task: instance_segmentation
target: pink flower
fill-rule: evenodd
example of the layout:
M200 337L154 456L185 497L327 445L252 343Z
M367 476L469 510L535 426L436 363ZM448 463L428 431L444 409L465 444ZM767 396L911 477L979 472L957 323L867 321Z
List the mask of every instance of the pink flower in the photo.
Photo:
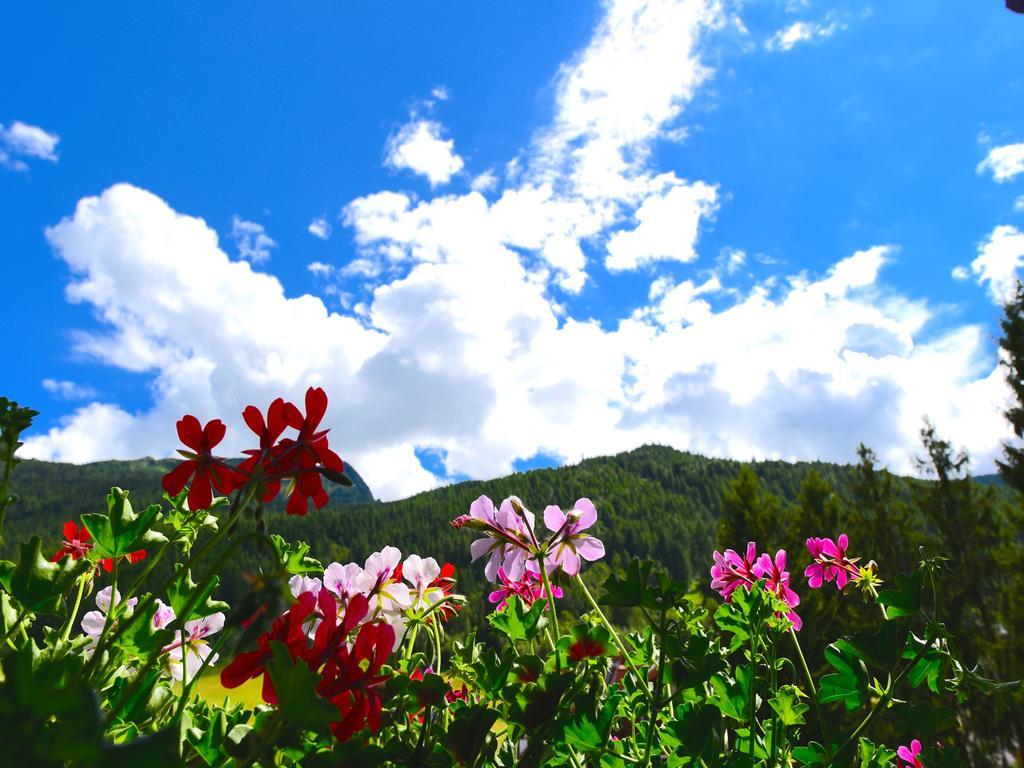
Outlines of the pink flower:
M496 582L498 569L502 568L511 580L519 580L525 571L528 559L536 556L537 546L534 531L534 514L524 507L517 497L506 498L497 511L489 497L481 496L471 504L469 514L460 516L451 522L452 526L458 528L467 527L486 533L485 537L471 542L472 561L487 556L484 572L489 581ZM513 502L522 510L522 515L516 512Z
M719 592L727 602L731 600L732 592L741 585L748 589L760 577L754 573L757 558L756 543L752 541L747 544L746 556L742 557L732 549L727 549L724 555L715 550L714 555L715 564L711 569L711 588Z
M856 578L860 575L856 563L859 558L851 558L847 556L848 539L845 532L838 537L838 544L829 538L810 538L805 542L814 562L806 568L804 574L812 588L820 588L824 582L835 581L837 588L842 590L851 578Z
M776 554L774 560L767 554L762 554L754 566L753 571L758 578L764 578L766 588L787 603L792 610L801 602L799 596L789 588L790 574L785 570L787 557L785 550L780 549ZM795 611L790 610L787 617L798 632L802 626L802 621Z
M573 509L567 514L556 505L549 505L544 512L544 521L546 526L553 534L549 542L547 560L550 570L559 567L569 576L577 576L581 565L581 559L593 562L604 556L605 550L603 543L598 539L583 532L597 521L597 510L588 498L580 498L575 504Z
M922 747L920 740L914 739L909 746L900 746L897 751L898 756L906 765L899 768L925 768L919 757Z
M509 598L515 595L520 597L526 607L531 606L536 600L546 599L541 578L538 574L526 570L520 580L510 580L502 567L497 570L497 582L501 587L489 594L488 599L492 604L497 603L498 610L503 609L506 605ZM551 595L557 599L563 597L562 589L552 584Z

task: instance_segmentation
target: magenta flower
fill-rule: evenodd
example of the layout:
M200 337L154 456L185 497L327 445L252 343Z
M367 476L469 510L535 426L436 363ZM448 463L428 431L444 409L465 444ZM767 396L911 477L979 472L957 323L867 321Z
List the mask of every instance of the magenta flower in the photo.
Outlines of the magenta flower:
M762 554L756 563L753 570L756 576L764 579L766 588L784 601L791 609L787 615L795 630L799 631L802 626L802 620L793 610L800 602L800 598L789 586L790 576L786 569L787 553L781 549L776 552L774 560L767 554Z
M714 555L715 564L711 569L711 588L719 592L727 602L731 601L731 595L736 588L742 585L749 590L750 586L760 577L753 572L757 559L756 542L750 541L747 546L745 558L732 549L727 549L724 555L715 550Z
M538 547L534 533L534 514L524 507L517 497L510 497L504 500L499 509L495 509L493 502L486 496L481 496L471 504L469 514L460 516L451 522L452 526L458 528L467 527L486 533L485 537L471 542L472 561L488 556L484 571L488 581L497 583L498 568L502 568L512 581L520 580L527 569L527 559L535 559ZM513 501L522 509L522 515L516 512Z
M920 740L914 739L909 746L900 746L897 751L898 758L903 761L905 765L899 768L925 768L919 757L922 747Z
M567 514L556 505L549 505L544 512L545 525L552 533L548 546L547 564L550 570L560 567L569 576L577 575L581 566L581 559L593 562L604 556L605 550L603 543L598 539L583 532L597 521L597 510L588 498L580 498L575 504L573 509Z
M860 575L856 562L860 559L847 557L848 539L844 532L838 538L838 544L829 538L810 538L805 542L814 562L806 568L804 574L808 579L809 587L819 588L826 582L835 581L837 588L841 591L851 578L856 578Z
M499 568L497 572L497 581L499 589L492 591L488 597L489 602L493 604L497 603L497 610L503 609L506 605L509 598L513 596L519 596L526 607L530 607L535 601L546 598L541 577L531 571L525 571L521 579L513 580L508 577L503 568ZM554 598L563 598L563 590L557 586L552 585L551 593Z

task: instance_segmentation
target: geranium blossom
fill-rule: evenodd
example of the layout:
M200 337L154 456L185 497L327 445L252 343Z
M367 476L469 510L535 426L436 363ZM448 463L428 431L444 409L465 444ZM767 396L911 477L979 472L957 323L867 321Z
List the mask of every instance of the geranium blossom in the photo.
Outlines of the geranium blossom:
M582 532L594 525L597 519L597 510L588 498L580 498L575 504L572 510L567 514L558 506L550 505L544 509L544 521L546 526L553 534L548 544L547 564L550 569L561 568L568 576L575 576L580 571L581 559L593 562L604 556L605 550L603 543L599 539Z
M209 508L213 499L213 488L226 495L232 492L239 485L239 478L235 471L221 459L213 456L212 450L224 437L227 427L218 419L212 420L203 427L195 416L185 415L176 425L179 438L191 451L178 450L186 460L164 476L162 483L164 490L175 496L191 481L188 496L188 505L191 510L196 511Z
M457 613L460 607L460 603L466 601L463 596L454 594L455 578L455 566L450 563L445 563L441 568L439 575L429 586L440 590L443 596L456 598L443 603L433 612L440 615L441 620L446 620ZM428 620L433 622L433 613Z
M727 549L724 555L717 551L713 552L714 564L711 569L711 588L719 592L727 602L731 601L731 596L735 589L742 586L748 589L760 577L753 572L758 559L756 543L752 541L747 544L745 556L741 556L734 549Z
M305 397L306 414L304 418L297 408L284 409L283 416L288 425L299 431L295 439L284 439L280 443L272 464L274 471L291 477L291 483L287 492L289 497L286 510L291 515L306 515L309 498L319 510L330 500L321 482L319 466L340 474L344 472L344 462L329 446L327 436L328 430L318 430L325 413L328 402L327 394L320 388L309 387Z
M136 563L146 558L146 550L137 550L120 557L130 564ZM114 564L115 558L109 557L99 561L100 566L108 573L112 572Z
M212 654L212 649L206 639L224 628L225 614L218 612L202 618L189 621L184 624L184 630L175 632L175 641L164 649L168 654L168 665L172 679L186 683L192 680L209 657L209 664L215 664L219 656Z
M497 609L501 610L506 606L509 598L514 595L519 597L527 608L537 600L545 598L543 582L539 574L528 571L524 572L522 578L518 580L509 579L503 568L498 568L497 581L500 588L489 593L488 599L491 604L497 603ZM552 584L551 591L553 597L558 598L563 597L563 592L561 588Z
M534 535L535 521L533 513L523 507L518 497L507 497L497 510L489 497L481 496L471 504L469 513L453 520L451 524L456 528L467 527L484 532L486 536L471 543L471 555L473 561L485 556L489 557L483 571L489 581L496 582L498 569L502 568L510 579L518 580L526 569L528 559L533 559L534 571L536 567L537 542ZM519 505L522 515L516 512L513 502Z
M341 564L336 562L328 565L325 570L322 582L324 588L330 591L345 604L353 595L363 593L356 582L363 569L356 563Z
M79 527L74 521L67 521L63 527L63 537L62 546L51 559L51 562L57 562L67 556L74 560L85 557L93 546L91 534L84 526Z
M804 573L811 588L819 588L826 582L835 581L837 588L842 590L851 578L857 578L860 570L856 564L859 558L849 558L847 554L848 537L844 533L839 535L837 543L828 538L810 538L805 542L814 562L806 568Z
M175 613L172 607L165 604L159 599L155 600L157 608L152 621L154 628L159 629L166 628L176 617Z
M435 583L441 573L441 567L433 557L422 558L415 554L411 554L404 560L402 572L404 578L411 586L411 608L418 611L424 611L445 598L445 591Z
M776 554L774 560L767 554L761 555L754 567L754 573L759 578L764 578L766 588L787 603L791 610L786 614L792 624L794 629L800 630L802 626L802 620L793 610L800 602L799 596L789 587L790 575L785 569L787 557L785 550L779 549Z
M914 738L909 746L900 746L897 751L898 758L903 761L904 765L899 768L924 768L919 756L922 749L922 743L918 740Z
M249 449L242 452L249 457L238 466L239 471L251 478L255 473L258 466L262 466L264 470L264 502L271 502L280 490L281 478L275 474L273 464L275 456L281 452L277 442L288 425L287 414L298 409L292 404L278 397L269 406L266 419L257 407L250 405L245 408L242 415L247 426L260 438L260 449Z
M394 629L386 623L373 622L362 626L350 650L347 646L341 645L338 653L327 661L322 671L323 678L317 689L318 693L338 708L341 718L332 725L332 732L339 741L345 741L366 726L373 732L379 731L382 702L378 690L389 678L379 673L395 645Z
M405 633L405 611L411 607L413 598L408 585L403 582L400 568L401 552L395 547L387 546L367 558L363 571L356 577L356 584L361 593L368 596L371 607L371 619L383 619L395 629L396 649Z
M112 605L116 606L119 617L127 617L131 616L138 602L137 598L133 597L122 603L120 593L109 586L100 590L95 597L95 602L99 610L88 611L82 618L81 625L83 631L90 639L89 648L94 647L97 643L109 618Z

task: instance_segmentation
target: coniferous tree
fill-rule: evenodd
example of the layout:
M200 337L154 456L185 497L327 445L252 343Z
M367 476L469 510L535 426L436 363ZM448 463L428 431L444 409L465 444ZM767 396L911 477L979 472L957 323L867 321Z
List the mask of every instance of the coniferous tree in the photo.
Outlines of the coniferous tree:
M1018 442L1024 438L1024 284L1018 281L1014 296L1004 307L1004 316L1001 322L1002 336L999 343L1003 353L1002 364L1006 370L1006 380L1014 396L1013 403L1004 413L1017 439L1017 444L1008 441L1003 444L1004 460L996 461L1001 475L1009 485L1019 491L1024 492L1024 448Z

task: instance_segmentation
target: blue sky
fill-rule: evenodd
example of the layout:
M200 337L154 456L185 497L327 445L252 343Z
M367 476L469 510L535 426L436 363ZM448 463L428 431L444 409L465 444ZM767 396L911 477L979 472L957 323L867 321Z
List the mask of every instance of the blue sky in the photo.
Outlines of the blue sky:
M1006 431L998 412L1006 397L994 351L1000 305L1024 256L1024 20L994 3L954 2L926 15L908 4L608 0L602 3L418 4L386 8L345 4L110 4L102 12L70 6L57 16L23 4L13 13L0 55L0 251L8 284L9 338L1 391L43 412L25 448L30 455L71 461L171 453L174 420L185 412L229 422L228 450L244 448L241 407L324 385L339 449L384 497L397 497L458 478L486 476L659 442L716 456L851 459L858 441L868 442L894 469L909 470L922 417L928 415L986 471Z

